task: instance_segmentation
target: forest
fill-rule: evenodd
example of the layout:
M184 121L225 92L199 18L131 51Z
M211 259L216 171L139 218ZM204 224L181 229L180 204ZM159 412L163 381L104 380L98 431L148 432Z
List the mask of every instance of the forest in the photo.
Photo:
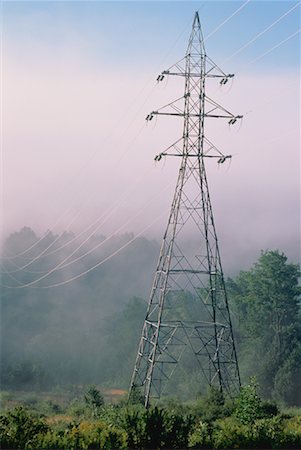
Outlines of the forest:
M159 404L145 411L138 398L131 406L125 401L128 389L159 249L158 242L140 237L113 258L85 276L68 285L62 283L70 277L69 256L78 245L72 233L57 235L48 232L41 238L28 227L9 235L3 247L1 318L1 415L0 430L3 448L234 448L259 448L259 442L264 442L264 448L301 448L301 420L298 408L301 404L301 330L299 265L290 261L280 250L263 250L249 270L239 271L226 282L243 388L238 399L223 398L218 391L210 390L200 380L198 367L189 354L183 359ZM73 265L72 273L80 273L85 265L89 267L133 239L132 233L109 238L96 236L84 243L71 258ZM180 309L183 317L191 317L197 300L188 293L184 293L175 306ZM47 278L42 275L58 265L64 260L64 271L55 270ZM89 253L99 243L99 251Z

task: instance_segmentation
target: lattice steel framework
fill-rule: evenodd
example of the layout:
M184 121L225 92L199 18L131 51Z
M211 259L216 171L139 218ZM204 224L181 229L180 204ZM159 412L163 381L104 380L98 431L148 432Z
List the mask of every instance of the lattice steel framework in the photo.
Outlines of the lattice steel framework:
M206 118L225 118L232 124L242 117L232 114L205 94L205 83L207 78L220 78L220 85L225 85L234 74L225 74L206 54L198 13L196 12L185 57L158 76L157 81L162 81L164 77L173 75L183 77L185 81L184 96L147 115L146 120L151 121L155 115L167 115L183 117L184 122L183 135L172 145L155 157L156 162L166 156L174 156L182 158L167 227L164 235L149 301L131 382L130 397L137 388L143 394L146 408L152 398L160 398L165 381L170 378L186 346L189 344L198 361L203 380L210 385L217 385L221 390L231 394L239 389L240 383L239 372L226 291L208 186L205 165L205 158L217 158L218 163L223 163L230 155L224 155L204 136L204 124ZM189 320L180 314L178 306L185 295L196 299L201 308L194 318ZM192 250L187 249L187 232L197 239L197 246Z

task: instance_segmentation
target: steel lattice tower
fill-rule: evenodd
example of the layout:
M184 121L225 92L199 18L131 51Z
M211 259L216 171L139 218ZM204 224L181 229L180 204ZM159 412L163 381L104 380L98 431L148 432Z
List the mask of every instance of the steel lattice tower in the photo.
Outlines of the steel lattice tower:
M166 156L174 156L182 158L167 227L164 235L149 301L131 382L130 397L136 389L143 394L146 407L152 398L160 398L164 382L170 378L187 345L191 348L197 359L203 379L207 384L218 386L221 391L232 394L238 391L240 384L239 372L226 291L208 186L205 165L205 158L217 158L217 163L223 163L230 155L224 156L204 135L204 126L206 118L225 118L232 124L242 117L232 114L207 96L205 92L205 83L207 78L220 78L220 84L224 85L234 75L224 73L206 54L198 13L196 12L185 57L158 76L157 81L162 81L164 77L173 75L183 77L185 81L184 96L149 114L145 120L150 121L156 115L182 116L184 121L183 135L165 151L154 157L157 161ZM193 303L200 306L193 319L184 317L179 306L185 296L190 298ZM197 239L197 247L188 250L186 232Z

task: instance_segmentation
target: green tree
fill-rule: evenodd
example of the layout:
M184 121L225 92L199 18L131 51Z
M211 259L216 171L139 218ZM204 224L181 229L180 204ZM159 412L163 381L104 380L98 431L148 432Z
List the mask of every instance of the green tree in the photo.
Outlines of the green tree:
M247 385L242 387L239 396L237 400L237 406L234 412L234 416L243 424L247 424L252 423L257 419L263 416L262 402L260 397L257 392L258 387L255 378L251 378L250 383Z
M301 354L300 347L301 343L300 310L300 287L297 280L300 275L299 266L288 262L286 256L278 251L264 251L250 271L241 272L235 280L229 280L228 285L238 333L238 345L243 375L247 377L255 375L258 379L262 393L267 397L271 397L292 403L296 386L301 367Z
M100 414L101 410L104 405L104 401L103 397L101 393L96 387L92 385L93 386L89 386L84 396L86 406L89 408L93 417L98 417Z

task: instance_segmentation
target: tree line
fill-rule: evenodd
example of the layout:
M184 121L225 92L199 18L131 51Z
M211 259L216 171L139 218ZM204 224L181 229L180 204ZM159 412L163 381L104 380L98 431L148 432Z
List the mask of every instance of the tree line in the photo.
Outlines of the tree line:
M59 385L93 384L128 388L146 308L146 301L158 252L158 244L140 237L135 243L99 269L83 278L74 285L50 290L2 288L2 385L8 389L50 389ZM299 265L289 262L284 254L277 250L262 252L259 258L249 270L240 272L226 282L242 380L246 383L252 375L257 377L261 396L290 405L301 405L301 331ZM188 354L175 373L168 392L171 397L175 391L180 399L185 399L207 393L200 383L198 366ZM24 229L9 238L5 245L6 255L20 254L19 258L13 260L4 268L8 272L23 265L27 257L33 258L41 253L46 246L42 239L37 245L38 237L29 229ZM182 297L176 300L175 308L181 308L181 315L188 317L194 314L194 302L198 301L188 293L183 293ZM38 259L21 272L22 283L32 279L36 271L47 270L51 265L49 261L42 263ZM92 255L94 259L109 253L132 237L123 235L107 242L98 255ZM59 247L70 239L69 235L56 236L48 235L46 239ZM86 250L105 239L100 235L84 245ZM52 265L65 257L65 250L60 250L53 256ZM10 275L2 273L2 284L6 285L12 282ZM32 251L21 254L33 244Z

